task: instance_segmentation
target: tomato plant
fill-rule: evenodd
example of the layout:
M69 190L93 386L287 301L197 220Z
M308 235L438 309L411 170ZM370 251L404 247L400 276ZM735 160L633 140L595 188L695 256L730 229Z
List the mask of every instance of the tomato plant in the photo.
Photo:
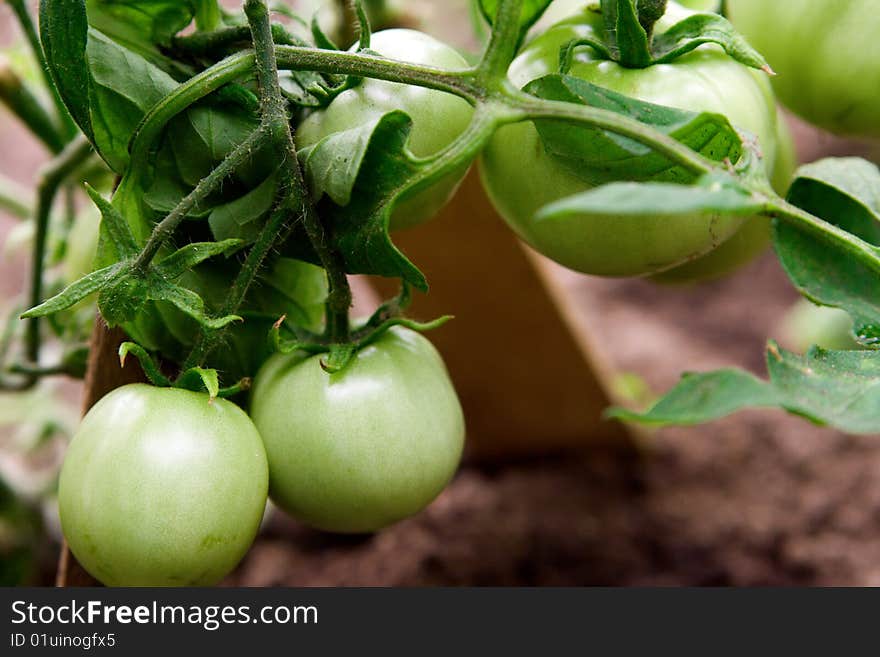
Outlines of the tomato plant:
M126 387L110 394L88 414L70 448L60 485L64 529L77 557L106 583L214 582L232 568L254 536L268 485L281 507L308 524L335 531L372 531L420 510L438 494L457 468L464 432L461 408L441 358L421 334L447 319L419 324L405 316L411 295L428 292L428 278L395 244L389 229L424 222L449 198L463 172L481 156L487 191L519 235L562 264L592 273L690 279L722 274L753 255L770 235L784 270L806 298L849 313L856 348L796 354L768 346L769 381L735 369L690 376L646 413L614 409L615 416L653 424L697 423L749 406L772 406L851 431L879 432L880 312L874 292L880 270L876 166L860 159L833 159L802 166L788 187L791 158L759 53L718 13L692 13L664 0L608 0L575 7L570 18L546 27L540 22L550 0L480 0L476 6L491 28L481 56L464 57L431 37L406 29L372 32L364 4L356 3L357 43L341 50L317 23L276 21L265 0L245 0L242 12L225 11L213 0L41 0L39 37L24 0L10 2L40 64L36 82L0 66L0 98L51 153L32 202L19 199L13 185L0 184L0 204L31 224L29 287L0 342L0 387L24 391L49 375L83 375L83 335L62 321L65 311L93 298L105 323L128 334L119 357L135 356L151 386ZM352 322L350 274L396 278L401 290L364 321ZM92 182L84 192L102 215L93 265L73 264L79 247L73 210L84 200L82 180ZM248 419L234 403L244 404L251 377L257 377ZM70 261L65 282L56 265L66 247ZM486 268L492 267L492 244L485 244Z
M766 58L777 74L773 79L773 85L782 102L793 111L809 121L833 132L866 137L880 137L880 100L876 90L880 84L880 43L876 38L880 25L876 3L871 0L852 0L848 2L829 2L821 0L791 0L769 3L758 0L727 0L727 12L732 22Z
M60 476L59 507L62 525L71 550L88 571L107 585L169 586L214 584L231 571L248 549L259 527L266 501L268 479L265 449L253 423L241 409L226 400L210 400L207 394L132 383L109 393L89 411L71 442Z
M698 212L669 215L627 217L616 214L565 217L564 222L535 218L538 210L549 203L585 190L596 184L598 173L582 168L574 169L541 148L541 137L535 125L523 122L502 128L491 140L481 160L483 180L495 206L519 236L544 255L574 270L597 275L630 276L661 272L703 256L732 238L744 222L743 217L718 218ZM671 62L640 66L611 61L591 45L578 50L567 74L614 91L652 103L696 111L724 113L734 125L757 135L769 173L777 166L777 113L766 74L738 62L713 43L685 54ZM558 70L561 50L569 43L603 43L603 15L585 11L554 26L528 44L511 65L509 77L519 87ZM751 243L766 244L766 220L758 220L753 224L745 220L748 229L736 240L736 259L751 250ZM673 6L657 26L658 35L691 14ZM712 264L700 263L693 268L713 269Z
M464 422L461 407L440 356L424 336L408 329L394 328L358 351L345 370L328 376L321 366L321 357L302 354L278 355L269 360L255 381L250 413L266 445L270 463L271 498L295 517L312 526L338 532L372 532L420 511L444 488L457 468L463 446Z

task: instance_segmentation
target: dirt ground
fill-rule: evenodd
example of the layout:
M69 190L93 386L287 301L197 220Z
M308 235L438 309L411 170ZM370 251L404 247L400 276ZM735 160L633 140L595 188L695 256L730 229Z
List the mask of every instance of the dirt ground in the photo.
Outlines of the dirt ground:
M465 467L439 499L422 514L372 537L334 537L309 530L275 512L229 585L404 585L880 585L880 441L875 437L851 437L773 412L747 412L704 427L658 431L642 454L627 456L608 452L540 458L514 463ZM686 289L664 289L643 281L609 281L564 274L572 302L589 314L598 339L618 368L639 373L657 391L674 383L681 371L735 364L763 374L762 348L767 336L779 336L778 321L796 296L770 253L728 280ZM7 115L0 112L0 170L25 183L43 158L35 144L21 136ZM818 152L850 148L801 130L800 143L803 159L813 159ZM4 260L0 265L0 294L7 296L21 284L23 263ZM9 221L0 221L0 243L5 237Z

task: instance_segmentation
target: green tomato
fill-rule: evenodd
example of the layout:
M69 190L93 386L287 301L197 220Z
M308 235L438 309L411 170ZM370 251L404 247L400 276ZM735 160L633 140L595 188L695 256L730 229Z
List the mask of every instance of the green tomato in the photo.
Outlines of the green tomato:
M727 0L727 12L734 25L765 57L777 75L771 81L781 101L793 111L812 123L834 132L857 136L880 137L880 21L877 0L847 0L843 1L815 0Z
M413 120L407 146L413 155L420 158L431 157L445 148L464 132L470 121L473 109L465 100L447 93L420 87L366 78L362 84L337 96L326 109L314 112L303 121L296 131L296 143L298 150L311 146L333 133L349 130L396 110L405 111ZM469 65L454 49L421 32L405 29L390 29L372 34L371 49L391 59L452 70L463 70ZM399 229L414 226L431 218L453 195L464 173L458 171L443 178L430 187L400 201L394 209L391 219L391 229Z
M803 297L797 301L786 314L783 324L784 331L795 350L805 352L814 345L830 350L851 350L864 349L857 341L852 333L853 325L852 318L846 311L836 308L816 305Z
M420 511L438 495L452 477L461 457L465 429L462 410L442 359L428 340L418 333L397 326L357 353L352 361L343 371L329 375L321 368L321 356L277 355L270 359L255 379L250 413L266 445L270 474L270 495L274 502L304 523L323 530L353 533L375 531Z
M215 584L235 567L250 546L260 525L267 497L268 475L265 451L258 432L246 414L231 402L184 390L133 384L111 391L88 412L72 440L60 474L59 509L63 532L74 555L87 571L108 586L164 586Z
M591 188L588 182L547 154L533 123L525 122L502 127L492 138L481 159L481 171L486 191L497 209L518 235L539 252L570 268L586 273L609 276L631 276L657 273L703 256L731 237L745 222L744 218L719 218L700 213L685 214L675 217L570 217L563 221L534 221L535 212L546 204ZM597 60L591 49L580 49L570 73L574 76L644 101L690 110L724 113L734 125L758 136L768 171L772 171L777 161L777 115L772 91L765 75L730 59L719 46L707 44L667 65L657 65L642 69L628 69L610 61ZM510 67L510 79L520 87L537 78L557 71L560 48L575 38L598 37L603 29L601 15L587 12L556 25L527 45ZM660 32L690 13L672 3L657 28Z

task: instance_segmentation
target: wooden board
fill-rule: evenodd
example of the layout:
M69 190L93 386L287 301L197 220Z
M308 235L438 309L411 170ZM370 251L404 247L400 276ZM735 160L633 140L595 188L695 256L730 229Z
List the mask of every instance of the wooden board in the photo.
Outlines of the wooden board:
M546 261L523 246L490 205L475 170L470 171L456 196L438 217L421 227L393 234L394 242L425 273L431 287L428 295L416 293L410 314L424 320L451 313L456 318L428 336L444 356L464 406L468 432L468 454L475 458L505 458L606 444L629 445L631 436L621 424L601 419L602 411L612 404L607 384L609 374L592 345L588 326L568 301ZM373 284L384 297L396 293L394 280L373 279Z

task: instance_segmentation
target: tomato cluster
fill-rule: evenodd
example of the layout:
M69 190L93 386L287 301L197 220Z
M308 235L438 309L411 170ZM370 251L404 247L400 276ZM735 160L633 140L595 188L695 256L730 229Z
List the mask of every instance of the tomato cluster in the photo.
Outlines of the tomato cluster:
M91 573L107 584L163 585L215 583L234 568L256 535L268 497L278 506L309 526L335 532L373 532L422 510L447 486L461 459L465 430L461 406L441 357L422 334L396 325L357 344L343 369L328 367L327 354L304 348L273 356L265 335L279 316L296 313L296 326L317 336L328 291L324 270L276 253L247 300L248 320L231 334L216 367L224 372L257 374L245 413L235 403L182 389L132 385L113 391L90 410L72 442L61 474L59 496L62 526L73 553ZM573 270L601 276L650 276L661 282L694 281L724 275L754 257L770 241L767 218L718 215L708 212L634 216L582 214L555 221L537 218L541 207L594 188L596 171L574 169L546 148L538 124L525 120L498 128L483 150L478 164L487 196L516 234L540 253ZM778 111L768 74L733 59L719 44L704 44L668 62L635 67L610 59L597 47L578 47L564 74L639 100L698 113L716 113L757 140L767 178L780 192L787 187L795 163L790 134ZM834 129L866 132L880 110L870 74L800 64L812 54L785 41L798 38L802 49L814 49L820 35L835 49L845 48L822 30L820 13L806 0L774 3L727 0L733 20L766 54L779 75L774 85L786 103L809 118ZM329 138L374 124L394 111L409 115L407 154L415 161L430 160L456 141L469 127L475 111L467 101L443 91L367 78L335 95L326 105L308 108L295 116L295 142L300 155L316 149ZM539 23L508 70L509 81L518 88L560 71L560 57L569 43L598 44L606 37L602 16L579 2L555 2L550 12L572 14L549 25ZM468 63L457 51L420 32L395 28L373 34L369 50L391 59L453 71L467 70ZM465 171L456 170L395 204L389 220L391 229L409 228L432 218L454 193ZM222 266L201 263L186 284L211 306L219 307L228 293L229 278ZM159 303L155 308L163 332L187 349L195 343L194 319ZM79 278L96 248L95 222L79 229L69 247L69 277ZM767 16L786 22L797 4L807 37L796 29L768 30L759 24ZM672 2L655 28L658 35L694 13ZM692 7L717 9L713 0L693 0ZM833 81L853 95L829 93ZM848 53L873 45L850 42Z

